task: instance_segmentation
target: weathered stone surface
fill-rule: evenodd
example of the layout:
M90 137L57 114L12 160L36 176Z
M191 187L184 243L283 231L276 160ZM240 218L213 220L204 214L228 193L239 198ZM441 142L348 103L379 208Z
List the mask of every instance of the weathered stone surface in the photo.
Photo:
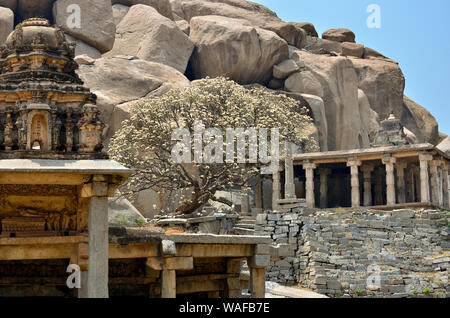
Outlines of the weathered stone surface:
M3 7L11 9L14 13L15 9L16 11L18 0L2 0L0 4Z
M325 39L337 42L355 42L355 35L351 30L343 28L334 28L336 29L331 29L326 31L322 34L322 38Z
M351 56L359 58L362 58L364 54L364 47L362 44L358 44L349 42L346 42L342 43L342 55L347 56Z
M328 127L326 115L325 110L325 106L322 97L306 94L300 94L306 101L309 105L311 109L313 118L314 119L314 123L318 129L319 140L319 144L321 151L328 151Z
M278 64L273 67L273 76L278 79L284 79L286 78L293 73L299 71L299 67L298 66L293 60L289 59L286 60Z
M12 10L8 8L0 7L0 45L2 45L6 40L9 35L13 30L14 26L14 14Z
M305 30L307 34L307 36L314 37L318 37L318 34L313 24L309 22L302 22L300 23L293 23L297 26Z
M450 136L447 136L446 138L437 145L437 148L448 155L450 155Z
M439 137L438 124L435 119L425 108L408 98L409 97L404 96L402 106L403 106L402 113L401 121L404 126L414 133L417 138L419 142L424 143L422 142L430 143L434 145L437 145L439 141Z
M112 4L120 4L131 7L131 6L140 4L150 6L154 8L162 15L172 20L174 19L172 12L172 8L169 0L111 0Z
M74 60L80 65L93 65L95 63L95 59L92 58L87 55L83 54L85 55L80 55L75 57Z
M358 88L363 90L369 101L371 108L379 114L381 121L387 118L392 111L396 118L402 118L402 111L403 93L405 85L405 80L402 72L397 64L385 60L377 59L353 59L352 62L358 77Z
M358 101L360 117L361 126L360 137L358 137L358 148L368 148L375 137L380 128L379 117L377 113L370 107L370 104L368 99L364 92L360 89L358 89Z
M175 22L179 29L185 33L185 34L189 36L190 32L190 24L185 20L177 20Z
M117 26L125 16L128 12L130 8L131 7L120 4L115 4L112 6L114 22L117 29Z
M56 24L60 25L63 30L74 37L85 42L94 47L103 53L111 50L114 44L116 28L114 22L111 0L58 0L54 3L53 10L53 15ZM72 19L69 18L73 11L67 9L69 6L76 4L81 8L81 18L80 28L70 26Z
M67 34L66 33L66 38L68 42L76 44L75 49L75 56L86 55L94 59L97 59L101 57L101 52L97 49L84 42L81 40L75 38Z
M318 54L334 54L339 55L342 51L342 45L341 43L316 37L307 36L306 44L305 45L305 49L311 52Z
M191 61L192 68L195 78L202 78L207 76L214 77L222 75L228 77L241 84L259 83L264 84L268 82L272 74L272 66L288 58L289 52L287 43L273 32L249 26L246 21L216 16L204 16L191 19L191 29L190 36L196 46Z
M110 57L115 55L128 54L134 55L144 60L160 63L167 65L174 68L183 73L185 72L190 57L194 48L194 45L187 35L177 27L176 23L161 15L153 7L142 5L136 5L131 7L127 14L122 20L117 27L117 34L113 49L105 55Z
M264 6L256 3L244 0L223 0L219 1L199 0L171 0L173 12L180 17L190 22L193 17L200 16L215 15L247 20L252 25L262 27L266 24L277 22L282 22L275 13Z
M312 94L322 97L324 102L328 128L328 150L347 149L353 149L359 144L361 129L361 116L359 111L358 92L358 80L351 60L343 57L336 57L325 55L319 55L304 51L299 50L294 52L291 57L295 62L299 61L303 63L307 71L320 83L323 93L317 92Z
M285 82L285 87L287 91L313 95L323 97L323 91L321 83L318 80L310 71L305 71L301 72L298 72L291 75Z
M17 4L17 8L16 12L22 20L30 18L38 17L51 18L51 10L54 0L18 0ZM6 1L9 2L11 1Z
M98 96L98 106L102 110L105 122L109 123L114 106L142 98L150 94L162 94L173 88L187 87L190 83L185 76L171 67L156 63L140 60L125 56L118 56L111 58L103 58L97 59L93 65L81 65L78 73L87 86ZM112 134L113 130L107 133Z
M144 220L144 218L140 212L126 199L122 198L109 198L108 201L108 222L109 226L134 227L139 225L136 221L139 219Z
M292 23L279 22L276 22L265 25L264 28L274 32L286 41L288 44L301 49L305 46L306 42L306 35L307 37L306 31Z

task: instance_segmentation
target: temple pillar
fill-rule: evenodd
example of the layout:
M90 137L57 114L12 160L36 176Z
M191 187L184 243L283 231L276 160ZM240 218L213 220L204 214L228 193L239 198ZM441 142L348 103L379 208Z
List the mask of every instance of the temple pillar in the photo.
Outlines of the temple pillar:
M422 203L426 203L430 202L429 180L428 166L428 162L432 160L433 158L434 157L430 154L426 153L421 153L419 154L420 166L420 193L421 201Z
M247 259L247 263L249 268L250 274L250 282L249 280L251 297L254 298L265 298L265 267L269 266L270 260L270 255L255 255Z
M294 169L292 157L292 146L289 142L286 146L285 170L285 199L295 199L296 197L295 193L294 174Z
M394 205L396 202L395 184L394 171L394 165L396 162L396 158L392 157L389 155L384 155L382 161L386 168L386 193L387 205Z
M249 195L249 191L246 187L242 187L241 190L241 214L242 216L246 216L250 214L250 208Z
M438 168L441 164L441 160L433 160L429 162L430 171L431 191L432 199L432 203L438 206L440 205L440 198L441 192L440 190Z
M359 174L359 166L361 165L361 161L360 161L355 158L349 158L347 164L348 167L350 167L351 175L351 197L352 207L360 207L360 195Z
M373 204L372 194L371 183L371 174L374 170L374 166L370 165L363 165L361 169L363 173L364 183L363 185L364 189L363 195L364 197L364 206L372 206Z
M407 176L406 191L406 202L411 202L411 203L416 201L415 194L415 165L410 165L406 175Z
M331 171L331 169L327 168L321 168L320 170L319 168L320 182L320 208L327 208L328 204L328 175L330 175Z
M398 203L406 203L406 193L405 174L405 170L407 166L408 165L404 162L400 162L396 164L397 176L397 185L398 199Z
M315 204L314 183L314 169L318 168L317 167L316 164L312 163L306 160L303 164L303 169L305 170L306 178L306 199L307 207L310 208L315 208Z
M87 279L87 298L108 298L108 249L109 245L108 230L108 176L98 175L93 177L93 182L86 185L90 192L89 212L88 223L89 247L89 259Z
M163 269L161 272L161 298L176 298L176 271L172 269Z
M272 210L274 210L278 208L278 202L280 199L280 191L281 187L280 178L280 172L278 171L274 173L273 173L272 192Z
M449 165L448 163L444 161L442 165L442 174L443 194L443 207L448 209L450 208L449 191L448 173L449 169Z

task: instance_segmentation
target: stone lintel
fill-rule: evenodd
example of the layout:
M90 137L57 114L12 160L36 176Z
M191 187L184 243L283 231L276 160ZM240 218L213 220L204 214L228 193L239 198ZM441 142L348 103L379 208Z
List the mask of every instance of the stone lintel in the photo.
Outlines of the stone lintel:
M149 257L146 262L146 266L154 270L193 270L193 257Z
M264 268L270 265L270 255L255 255L253 256L248 258L248 266L251 268Z
M433 155L427 152L420 152L419 155L419 160L422 161L429 161L433 160Z
M390 154L385 154L387 155L383 155L382 161L384 165L388 164L392 164L396 163L396 158L391 156Z

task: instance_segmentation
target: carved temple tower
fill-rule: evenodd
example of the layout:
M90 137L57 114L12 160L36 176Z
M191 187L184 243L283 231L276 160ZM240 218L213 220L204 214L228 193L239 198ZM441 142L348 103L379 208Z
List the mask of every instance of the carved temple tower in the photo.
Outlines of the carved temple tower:
M82 286L77 295L84 297L108 297L108 197L113 197L116 188L130 175L130 170L111 160L102 151L102 138L105 125L99 120L99 109L95 106L96 98L84 84L75 72L78 66L74 59L74 47L67 43L63 31L52 27L46 19L29 19L18 25L0 49L0 275L15 277L10 263L37 260L45 267L48 260L79 265L82 272Z

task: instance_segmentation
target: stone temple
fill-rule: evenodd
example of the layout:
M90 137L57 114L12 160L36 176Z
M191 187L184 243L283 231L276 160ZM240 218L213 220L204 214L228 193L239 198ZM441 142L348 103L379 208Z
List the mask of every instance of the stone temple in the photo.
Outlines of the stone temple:
M118 186L123 183L132 171L109 159L102 149L104 124L99 118L99 111L95 104L96 98L75 73L78 66L74 59L74 47L69 44L61 30L51 27L48 20L33 18L19 24L0 49L0 296L43 296L88 297L131 296L171 298L180 295L195 295L203 297L237 297L242 293L241 262L246 260L249 268L250 283L248 287L253 297L264 297L265 267L269 263L268 238L260 237L181 234L167 235L162 231L108 226L109 197L113 197ZM78 268L79 288L69 288L67 281L69 264Z

